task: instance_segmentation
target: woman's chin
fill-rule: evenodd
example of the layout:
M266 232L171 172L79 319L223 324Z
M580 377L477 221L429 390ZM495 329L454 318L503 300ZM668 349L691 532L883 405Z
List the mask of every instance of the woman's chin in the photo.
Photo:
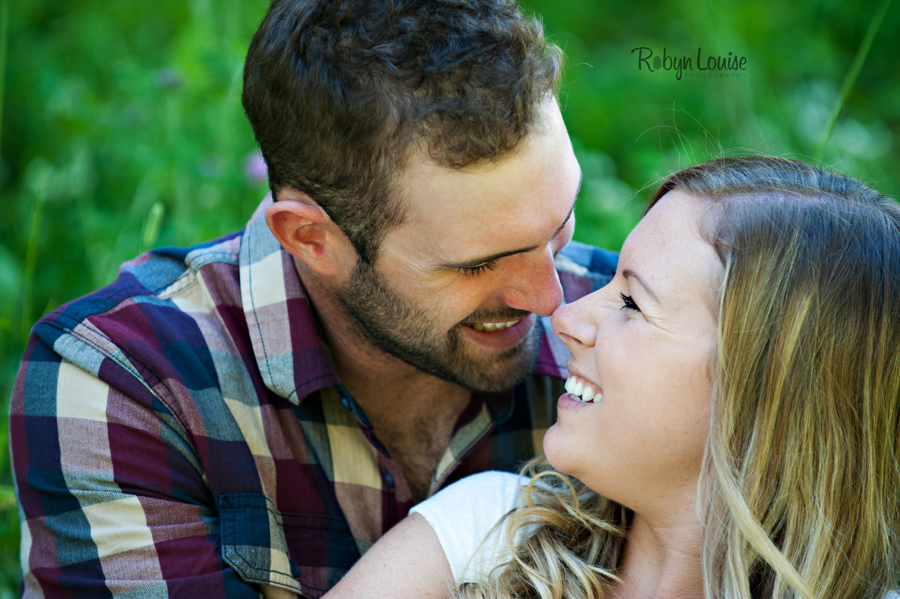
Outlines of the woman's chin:
M543 450L548 462L556 470L568 474L567 467L571 467L570 460L565 459L567 455L573 452L565 450L564 434L560 429L558 421L550 427L545 434L543 441Z

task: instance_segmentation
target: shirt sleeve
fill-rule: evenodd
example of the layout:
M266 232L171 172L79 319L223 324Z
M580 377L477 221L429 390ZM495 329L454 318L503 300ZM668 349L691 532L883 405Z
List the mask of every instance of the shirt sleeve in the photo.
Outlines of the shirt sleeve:
M512 552L505 539L505 527L495 527L500 520L517 505L521 485L527 485L528 479L510 473L491 471L469 476L442 490L432 497L412 508L409 513L417 513L424 517L434 530L447 557L456 583L473 582L487 576L493 568L512 559Z
M255 587L239 578L222 557L214 502L192 442L170 413L132 376L108 360L98 361L95 374L69 363L40 341L32 340L20 369L11 402L10 441L20 509L22 586L23 597L81 597L120 596L149 597L258 598Z

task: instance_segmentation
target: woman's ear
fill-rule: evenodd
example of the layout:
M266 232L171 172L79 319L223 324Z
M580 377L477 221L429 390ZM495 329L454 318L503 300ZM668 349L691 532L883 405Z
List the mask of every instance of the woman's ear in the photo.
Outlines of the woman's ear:
M345 272L356 263L356 253L349 239L320 206L306 194L290 189L278 190L278 200L266 209L265 217L268 227L278 241L285 249L315 272L322 276L338 275Z

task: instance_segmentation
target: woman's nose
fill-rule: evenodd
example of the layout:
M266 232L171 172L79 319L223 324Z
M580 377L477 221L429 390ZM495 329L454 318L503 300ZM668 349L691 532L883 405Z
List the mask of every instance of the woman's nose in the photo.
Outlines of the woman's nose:
M597 291L572 303L559 306L552 315L551 321L552 327L557 334L567 345L572 350L574 345L593 347L596 337L597 326L595 317L597 311L594 302Z

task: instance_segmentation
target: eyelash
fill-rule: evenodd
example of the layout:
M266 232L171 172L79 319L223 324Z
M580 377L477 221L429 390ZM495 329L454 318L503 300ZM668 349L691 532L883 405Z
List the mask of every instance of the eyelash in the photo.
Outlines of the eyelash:
M619 293L620 297L624 305L620 308L623 310L629 309L632 310L641 311L631 296L626 295L623 293Z
M482 274L488 270L494 270L497 265L497 260L492 260L486 263L473 267L468 267L460 268L459 270L463 275L468 276L476 276Z

